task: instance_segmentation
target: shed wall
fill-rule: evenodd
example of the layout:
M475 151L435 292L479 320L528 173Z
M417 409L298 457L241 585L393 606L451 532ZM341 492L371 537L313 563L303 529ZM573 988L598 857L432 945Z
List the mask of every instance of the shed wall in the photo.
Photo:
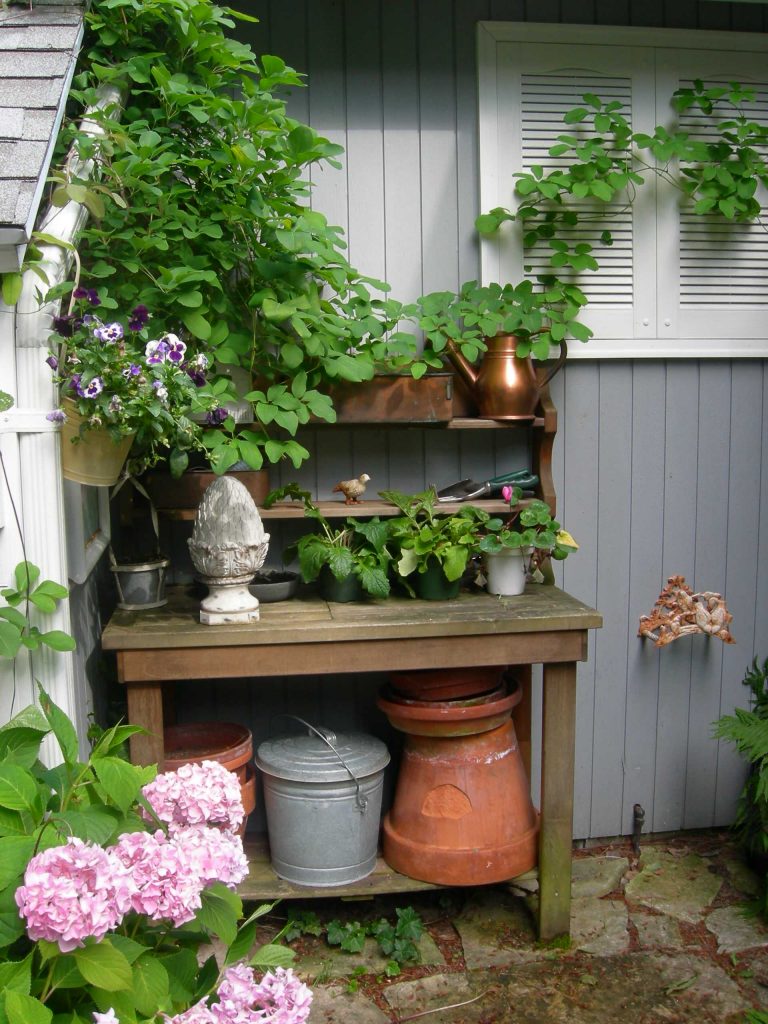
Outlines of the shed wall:
M571 362L552 387L561 422L554 452L560 517L582 546L560 569L564 588L602 611L606 626L593 637L589 661L579 668L574 837L606 836L631 832L633 804L644 806L648 831L706 827L732 822L744 767L732 749L710 739L713 719L747 700L740 681L753 654L768 655L768 574L758 572L768 555L768 378L763 360ZM479 276L479 255L472 227L478 208L477 95L475 24L480 19L553 21L749 31L768 29L768 9L753 4L698 3L693 0L453 0L276 0L240 5L263 20L238 30L258 51L275 53L309 76L309 87L290 97L290 111L345 147L344 168L315 171L315 206L346 231L352 262L367 274L389 280L396 296L405 300ZM338 479L366 470L376 486L406 489L519 467L519 438L473 435L336 430L331 447L323 430L304 439L315 455L299 473L283 471L325 496ZM638 617L649 611L668 575L683 574L696 590L722 591L734 616L735 647L698 637L683 639L660 651L636 637ZM353 687L342 701L306 680L269 696L271 714L306 699L319 715L328 709L341 729L366 717L365 701ZM245 698L264 720L266 693L245 695L234 688L206 698L221 714Z

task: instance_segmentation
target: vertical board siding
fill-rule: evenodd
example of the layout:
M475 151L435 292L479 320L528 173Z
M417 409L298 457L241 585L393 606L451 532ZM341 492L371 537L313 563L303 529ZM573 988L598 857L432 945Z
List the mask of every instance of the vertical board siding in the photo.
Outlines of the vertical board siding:
M643 805L646 830L704 827L731 822L745 767L731 747L711 739L712 721L748 700L740 681L754 654L768 657L768 573L758 571L768 558L768 384L763 360L572 362L551 384L560 419L553 464L560 519L581 544L578 552L555 569L564 588L604 613L605 627L590 637L590 658L578 671L574 836L595 837L631 832L634 803ZM347 148L342 169L313 168L313 204L346 232L352 265L392 283L394 296L404 301L479 276L479 257L473 225L478 210L477 85L475 23L484 19L546 21L766 31L768 9L752 5L670 0L382 0L272 0L270 4L252 1L246 9L264 20L239 32L257 48L278 54L309 75L309 87L290 96L290 111ZM368 471L373 492L388 487L409 491L470 476L483 478L527 464L525 441L516 431L461 433L398 427L384 431L318 428L301 433L313 458L300 469L275 467L275 483L296 480L322 498L338 479ZM249 707L255 738L265 738L290 711L337 728L366 728L382 736L387 728L373 704L377 679L349 677L285 681L283 686L199 688L205 709L235 714L242 703ZM734 647L696 635L660 649L637 637L638 617L649 612L669 574L683 574L694 589L723 592L733 616ZM296 524L269 524L278 544L296 537ZM534 710L540 719L540 682L534 673Z

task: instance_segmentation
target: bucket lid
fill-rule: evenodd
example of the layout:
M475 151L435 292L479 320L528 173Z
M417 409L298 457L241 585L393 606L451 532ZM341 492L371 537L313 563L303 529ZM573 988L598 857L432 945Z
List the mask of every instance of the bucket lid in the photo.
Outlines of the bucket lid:
M324 782L350 780L350 773L358 780L383 769L391 760L386 744L374 737L361 733L335 734L329 729L318 727L318 732L322 732L328 741L313 733L277 737L261 743L257 749L256 764L264 772L286 780L313 782Z

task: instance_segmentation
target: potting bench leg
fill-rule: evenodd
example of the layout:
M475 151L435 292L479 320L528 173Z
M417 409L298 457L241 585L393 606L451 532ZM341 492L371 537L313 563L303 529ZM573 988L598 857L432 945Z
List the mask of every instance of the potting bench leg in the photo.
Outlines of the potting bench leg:
M571 874L575 732L576 663L545 664L543 676L543 722L541 788L541 824L539 842L539 898L538 927L540 940L545 941L570 933Z
M140 724L147 730L146 734L133 735L130 739L130 749L131 761L135 764L147 765L157 763L162 771L164 757L162 685L155 683L130 683L126 685L127 695L128 721L134 724Z

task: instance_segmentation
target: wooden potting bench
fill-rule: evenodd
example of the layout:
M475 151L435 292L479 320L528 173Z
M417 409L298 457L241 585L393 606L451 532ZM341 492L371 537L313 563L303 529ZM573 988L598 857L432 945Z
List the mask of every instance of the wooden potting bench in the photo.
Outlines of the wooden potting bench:
M538 926L540 938L549 939L569 932L576 690L576 663L587 659L588 630L603 625L600 614L556 587L531 585L521 597L503 599L483 593L465 594L450 602L429 602L398 598L355 604L330 604L314 596L261 606L260 622L238 625L209 627L199 623L199 602L184 588L171 588L167 606L141 613L117 610L103 633L103 648L116 651L119 681L126 686L129 722L143 726L148 733L131 738L131 756L135 763L163 763L163 687L167 684L206 679L260 679L283 676L378 672L410 669L488 665L519 666L516 675L530 678L530 665L543 664L543 691ZM253 870L240 891L245 897L328 895L329 890L309 892L281 881L258 864L258 852L249 847ZM333 890L333 895L407 891L431 886L395 874L382 863L367 880ZM519 706L516 725L524 758L530 759L530 698Z

